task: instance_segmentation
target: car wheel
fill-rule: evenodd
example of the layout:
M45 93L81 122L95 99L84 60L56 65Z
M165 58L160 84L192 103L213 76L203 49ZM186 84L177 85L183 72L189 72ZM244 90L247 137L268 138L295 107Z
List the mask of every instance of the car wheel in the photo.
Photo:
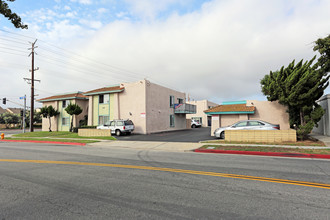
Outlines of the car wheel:
M221 140L222 139L225 139L225 134L223 130L220 135Z
M120 136L121 135L121 131L120 130L116 130L115 134L117 135L115 136Z
M193 125L190 127L195 128L196 128L196 125Z
M132 133L130 132L126 132L127 135L130 135Z

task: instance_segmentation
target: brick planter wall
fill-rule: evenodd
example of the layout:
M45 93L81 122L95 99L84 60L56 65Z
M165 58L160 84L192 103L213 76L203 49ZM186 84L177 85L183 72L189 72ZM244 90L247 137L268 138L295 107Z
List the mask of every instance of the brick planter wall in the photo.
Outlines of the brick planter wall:
M225 140L228 141L250 142L260 142L271 143L278 142L276 143L287 142L296 142L296 130L291 129L289 130L226 130L225 133Z
M109 129L78 129L78 135L81 136L89 137L93 136L97 137L95 136L111 136L111 130Z

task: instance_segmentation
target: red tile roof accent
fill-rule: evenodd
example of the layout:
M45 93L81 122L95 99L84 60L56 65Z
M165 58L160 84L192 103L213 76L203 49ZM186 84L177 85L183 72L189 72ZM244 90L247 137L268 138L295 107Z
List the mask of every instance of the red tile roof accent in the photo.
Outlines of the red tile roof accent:
M48 101L55 100L61 100L66 98L70 99L71 98L76 99L78 98L87 99L89 98L81 93L70 93L72 94L57 95L44 98L36 100L42 102L44 102L50 100Z
M124 90L124 87L116 86L112 87L105 87L89 91L84 93L84 94L88 95L89 94L96 93L100 93L115 91L120 91L120 92Z
M255 110L255 106L246 106L246 104L235 104L231 105L219 105L212 108L208 110L204 111L205 113L210 112L254 112Z

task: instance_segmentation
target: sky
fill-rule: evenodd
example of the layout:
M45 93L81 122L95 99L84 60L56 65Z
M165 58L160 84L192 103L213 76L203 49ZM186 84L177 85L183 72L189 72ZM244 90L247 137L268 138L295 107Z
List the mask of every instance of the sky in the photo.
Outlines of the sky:
M144 79L186 93L192 101L206 99L220 104L224 101L257 100L267 100L261 91L260 80L271 71L275 71L295 60L311 60L317 53L313 51L313 42L330 34L330 0L156 0L18 0L8 3L11 9L21 17L23 22L29 26L28 30L16 29L7 19L0 15L0 99L6 97L9 101L6 105L0 104L2 108L19 107L23 104L22 96L26 95L28 104L30 99L30 85L22 78L30 78L31 60L31 42L36 41L35 67L40 67L35 73L35 78L41 80L35 82L35 94L37 99L59 94L80 91L85 91L125 82L132 82ZM325 93L330 93L328 88Z

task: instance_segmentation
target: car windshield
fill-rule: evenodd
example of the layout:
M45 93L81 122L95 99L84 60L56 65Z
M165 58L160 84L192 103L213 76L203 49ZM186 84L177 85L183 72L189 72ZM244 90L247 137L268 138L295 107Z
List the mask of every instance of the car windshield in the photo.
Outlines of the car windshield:
M133 122L131 120L127 120L126 122L125 120L125 125L133 125Z

